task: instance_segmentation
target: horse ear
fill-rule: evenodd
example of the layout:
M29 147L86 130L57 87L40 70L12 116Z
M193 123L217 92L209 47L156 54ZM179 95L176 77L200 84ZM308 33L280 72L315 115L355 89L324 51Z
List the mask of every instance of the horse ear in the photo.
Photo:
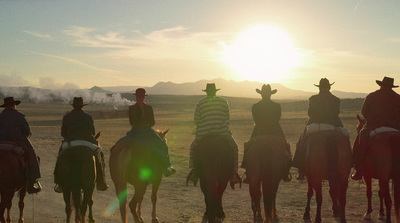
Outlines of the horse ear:
M95 136L96 141L99 137L100 137L101 133L102 132L98 132Z
M169 130L168 128L167 130L162 133L164 137L168 134Z
M361 118L357 113L357 118L359 122L361 122Z

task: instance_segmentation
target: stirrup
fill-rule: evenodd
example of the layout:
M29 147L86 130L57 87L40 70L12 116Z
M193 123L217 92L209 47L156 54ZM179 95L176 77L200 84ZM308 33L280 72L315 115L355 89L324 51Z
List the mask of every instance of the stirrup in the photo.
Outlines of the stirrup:
M54 191L57 193L63 193L63 189L62 189L61 185L57 184L54 186Z

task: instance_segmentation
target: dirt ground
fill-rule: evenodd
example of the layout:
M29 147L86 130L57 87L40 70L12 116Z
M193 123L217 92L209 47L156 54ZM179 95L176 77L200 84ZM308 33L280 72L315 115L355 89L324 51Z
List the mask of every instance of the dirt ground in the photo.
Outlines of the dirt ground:
M199 187L185 185L186 176L189 172L188 165L189 146L193 138L194 127L192 111L172 112L156 109L156 124L155 129L165 130L169 128L170 132L167 137L170 149L171 159L177 171L175 175L163 179L159 192L157 209L160 222L177 223L189 223L200 222L205 209L203 196ZM25 223L38 222L42 223L65 222L64 202L61 194L53 192L53 170L61 140L60 132L62 115L71 109L68 105L60 105L46 108L47 105L21 105L20 110L26 114L33 133L32 142L42 161L41 166L43 191L35 195L26 196ZM119 210L115 206L116 197L113 183L110 178L108 164L109 150L120 137L124 136L130 127L127 118L117 118L113 119L95 119L96 130L103 132L100 141L106 158L107 166L106 170L110 189L104 192L94 191L94 215L96 222L120 222ZM291 182L281 182L276 201L279 222L305 222L302 218L306 203L307 183L295 180ZM247 184L240 189L233 190L228 187L223 198L223 204L226 215L225 222L239 223L252 222L252 215L250 198ZM350 181L347 196L346 214L348 222L365 222L362 218L366 208L365 185L358 182ZM231 127L232 133L239 145L240 160L243 152L243 143L249 138L253 125L250 111L244 110L231 110L232 122ZM288 141L294 150L294 146L304 127L305 113L287 113L282 115L281 123ZM328 181L323 184L323 202L322 213L323 223L340 222L332 217L331 204L328 191ZM142 211L145 222L151 222L150 186L142 206ZM355 113L349 112L344 114L343 119L346 127L352 131L351 143L354 139L355 119ZM380 222L377 217L379 205L377 193L378 189L377 182L374 181L373 196L373 222ZM12 216L16 222L18 215L17 200L15 196L13 203ZM315 196L312 201L311 214L314 220L316 209ZM48 115L35 115L40 113L41 109L49 111ZM130 185L129 200L133 194L133 189ZM129 222L133 222L132 214L128 213ZM297 169L292 168L291 172L296 175ZM87 107L88 110L97 108ZM240 175L244 172L241 168Z

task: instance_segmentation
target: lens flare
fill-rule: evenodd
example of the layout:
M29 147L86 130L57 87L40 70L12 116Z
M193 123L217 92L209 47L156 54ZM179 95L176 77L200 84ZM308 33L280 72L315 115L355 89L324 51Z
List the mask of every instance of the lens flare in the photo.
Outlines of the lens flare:
M150 180L151 176L152 176L152 172L150 168L142 168L141 170L140 168L139 177L140 179L144 181L146 181Z
M127 188L118 195L116 199L109 205L103 214L103 217L110 217L119 207L120 202L119 204L120 199L122 201L126 200L129 193L128 188Z

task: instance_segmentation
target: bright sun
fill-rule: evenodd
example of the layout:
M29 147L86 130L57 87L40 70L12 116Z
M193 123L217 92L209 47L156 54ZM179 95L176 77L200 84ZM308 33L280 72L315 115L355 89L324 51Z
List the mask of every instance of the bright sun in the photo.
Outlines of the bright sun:
M242 77L239 79L244 79L253 81L270 82L268 83L275 82L285 79L287 74L290 69L297 65L300 60L293 42L285 31L277 27L265 24L251 27L239 35L232 45L226 45L223 52L224 61L237 72Z

